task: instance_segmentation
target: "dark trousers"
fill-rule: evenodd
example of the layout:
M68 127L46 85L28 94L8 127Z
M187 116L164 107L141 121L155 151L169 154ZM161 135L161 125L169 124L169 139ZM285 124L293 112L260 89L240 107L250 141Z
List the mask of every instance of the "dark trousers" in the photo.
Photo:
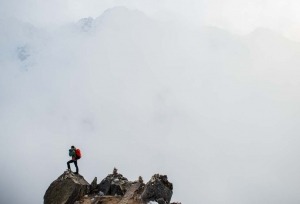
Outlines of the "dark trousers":
M68 169L71 170L70 165L70 163L74 163L74 164L76 168L76 173L78 173L79 169L77 164L77 160L71 160L67 162Z

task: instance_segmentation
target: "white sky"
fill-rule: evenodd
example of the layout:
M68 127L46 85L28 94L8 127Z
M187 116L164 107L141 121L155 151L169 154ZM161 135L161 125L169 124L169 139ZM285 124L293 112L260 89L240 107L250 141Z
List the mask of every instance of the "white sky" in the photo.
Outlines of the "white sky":
M216 26L228 29L235 33L245 34L258 27L266 27L281 33L290 38L295 40L299 40L300 32L300 2L296 0L254 0L250 1L246 0L187 0L183 1L165 0L100 0L75 0L61 1L57 0L51 1L25 0L21 1L15 0L6 1L0 0L0 10L1 16L9 16L18 18L38 25L53 24L61 24L70 21L74 22L81 18L90 16L95 17L99 16L105 9L119 5L123 5L132 8L139 9L152 16L163 17L167 19L184 19L185 22L189 22L195 24L203 24Z
M282 37L278 32L297 41L299 23L298 2L294 1L213 1L176 1L172 0L126 1L68 1L0 0L0 139L3 143L0 154L1 167L0 180L0 203L41 203L43 195L49 184L66 169L68 148L72 145L80 147L84 156L79 162L80 171L89 182L96 176L101 180L116 166L122 174L132 180L141 175L146 182L154 173L167 174L174 185L174 201L185 203L226 204L300 204L299 126L300 120L299 98L300 80L300 48L298 43ZM96 19L77 22L88 16ZM130 9L115 6L124 5ZM216 27L202 27L208 25Z

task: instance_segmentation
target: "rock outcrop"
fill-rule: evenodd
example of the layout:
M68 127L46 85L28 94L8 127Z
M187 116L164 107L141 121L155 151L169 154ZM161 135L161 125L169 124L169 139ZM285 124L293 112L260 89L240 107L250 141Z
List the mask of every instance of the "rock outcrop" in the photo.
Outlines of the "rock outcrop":
M155 201L159 203L160 204L169 204L173 193L173 187L172 183L169 182L167 177L166 175L162 175L156 174L152 176L151 180L147 183L143 192L141 195L142 200L147 202L150 201Z
M97 185L97 189L105 195L110 195L114 196L118 195L123 196L128 188L130 187L130 183L127 178L123 177L123 175L118 173L116 168L114 168L113 173L108 175L108 176L101 181L100 184Z
M89 192L89 189L90 185L81 175L72 173L71 171L66 171L54 181L51 184L47 190L44 196L44 204L73 204L82 197Z
M90 185L81 175L76 175L68 171L64 172L59 178L52 183L46 192L44 198L44 204L117 204L145 204L149 203L170 204L171 199L173 192L173 185L168 180L167 176L157 174L153 175L150 181L145 185L141 176L135 181L130 181L121 174L118 173L116 168L114 168L113 173L104 178L98 185L96 176ZM172 203L176 204L180 203Z
M95 177L90 186L90 194L98 193L99 192L97 184L97 177Z

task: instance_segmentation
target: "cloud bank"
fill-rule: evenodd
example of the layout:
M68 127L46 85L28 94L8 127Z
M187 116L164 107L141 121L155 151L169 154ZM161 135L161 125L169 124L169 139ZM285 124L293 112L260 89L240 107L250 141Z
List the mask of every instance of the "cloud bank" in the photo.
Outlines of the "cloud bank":
M15 19L1 20L0 41L0 116L2 148L0 156L2 164L1 183L1 203L41 203L43 195L48 186L66 167L68 148L72 145L78 146L83 152L83 157L79 162L80 173L90 181L96 176L103 179L116 165L122 174L133 180L142 175L146 181L155 173L167 174L175 189L173 200L185 203L244 203L299 203L299 165L296 161L299 155L299 94L299 44L289 40L268 29L260 28L246 36L241 37L215 27L195 27L173 22L163 22L145 15L142 11L116 7L107 10L97 18L85 18L50 31Z

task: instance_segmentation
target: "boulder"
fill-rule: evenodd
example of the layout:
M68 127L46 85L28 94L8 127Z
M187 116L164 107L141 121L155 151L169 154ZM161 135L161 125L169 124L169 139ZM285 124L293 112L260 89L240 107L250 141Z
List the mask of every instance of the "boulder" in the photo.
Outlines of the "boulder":
M169 182L167 177L168 176L164 175L154 174L151 179L146 185L141 195L142 200L146 202L153 201L157 202L160 204L165 204L163 203L169 204L173 193L173 187L172 183Z
M72 173L71 171L66 171L54 181L51 184L48 188L44 196L44 204L73 204L82 197L86 194L89 193L89 189L90 185L81 175Z
M109 194L111 183L110 179L107 177L103 179L97 186L98 191L102 192L104 195L109 195Z
M103 193L105 195L111 195L113 196L118 195L123 196L128 188L129 188L131 184L128 180L127 178L123 177L123 175L118 173L116 168L114 168L113 174L110 174L100 182L101 183L97 185L97 189Z

